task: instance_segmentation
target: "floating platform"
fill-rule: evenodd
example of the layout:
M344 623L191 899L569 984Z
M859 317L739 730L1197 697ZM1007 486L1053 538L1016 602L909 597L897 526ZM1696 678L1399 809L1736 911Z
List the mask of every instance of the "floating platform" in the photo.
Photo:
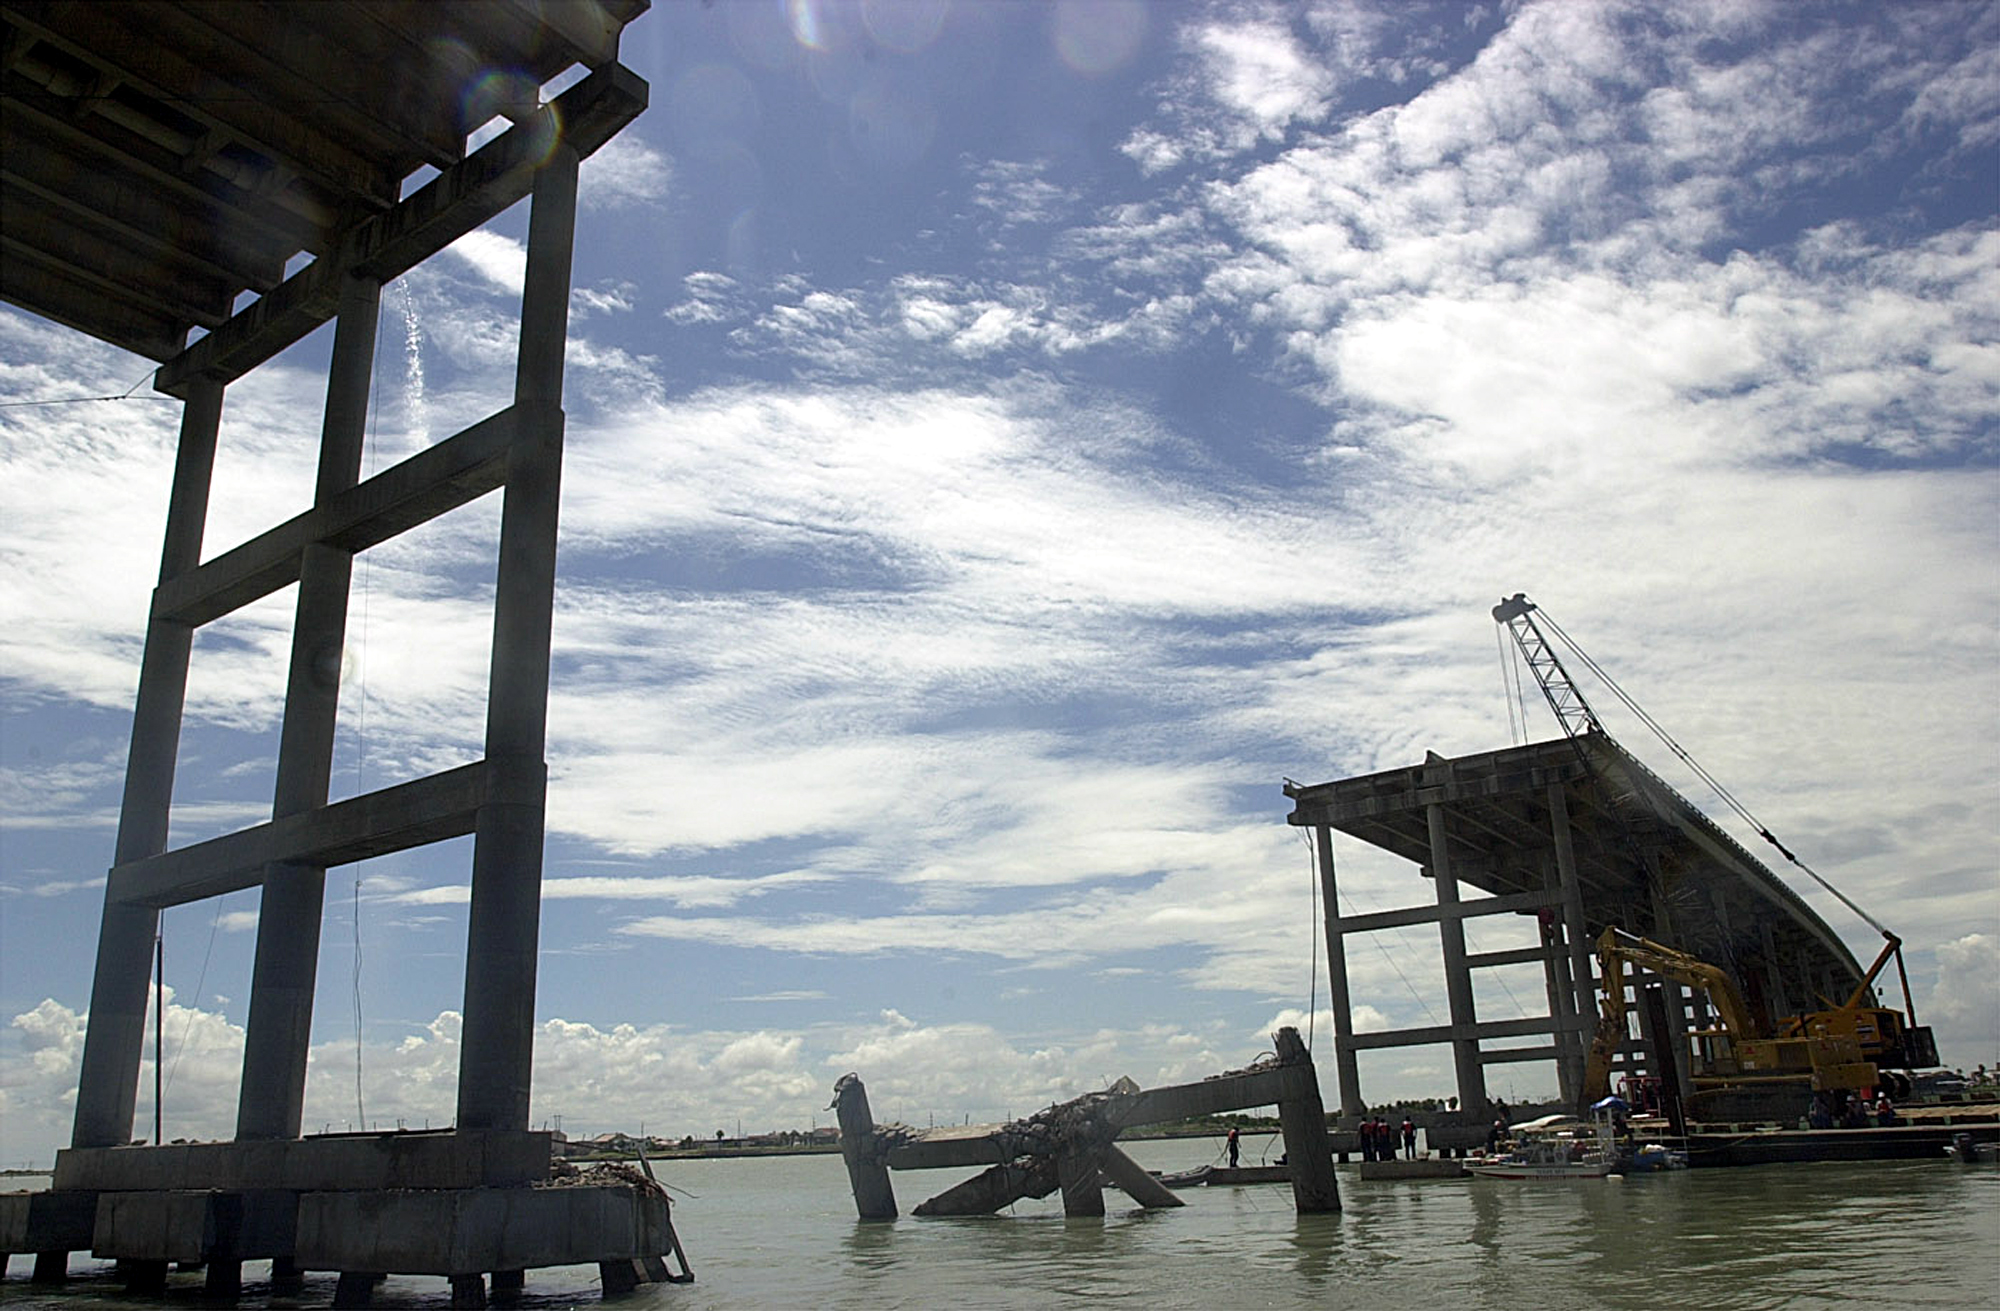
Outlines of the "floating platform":
M1400 1180L1456 1178L1465 1177L1467 1173L1461 1160L1439 1157L1363 1162L1358 1167L1361 1180Z
M1160 1181L1168 1187L1178 1189L1208 1186L1228 1186L1260 1184L1289 1183L1292 1174L1286 1164L1230 1167L1220 1166L1206 1166L1179 1172L1158 1174Z
M1734 1131L1717 1131L1713 1126L1696 1126L1685 1141L1691 1168L1787 1163L1912 1159L1939 1160L1957 1134L1969 1134L1976 1143L2000 1142L2000 1125L1990 1123L1956 1124L1915 1123L1883 1127L1840 1129L1792 1129L1750 1128Z

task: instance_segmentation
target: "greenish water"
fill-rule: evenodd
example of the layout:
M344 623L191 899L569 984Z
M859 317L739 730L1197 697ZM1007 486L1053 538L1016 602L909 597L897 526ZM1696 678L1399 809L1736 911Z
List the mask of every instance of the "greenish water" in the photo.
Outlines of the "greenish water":
M1101 1302L1151 1308L1351 1307L1356 1308L1634 1308L1987 1307L2000 1306L2000 1171L1925 1161L1705 1170L1639 1178L1528 1184L1483 1180L1365 1183L1341 1168L1342 1214L1297 1217L1286 1186L1191 1189L1185 1208L1141 1213L1110 1191L1104 1220L1065 1220L1055 1198L985 1219L857 1223L838 1156L666 1162L663 1178L678 1189L674 1220L698 1279L693 1286L646 1286L618 1305L635 1311L799 1307L914 1308L944 1306L1026 1308ZM54 1297L26 1284L28 1258L16 1256L0 1297L12 1307L159 1307L124 1298L104 1267L79 1256L72 1267L84 1275ZM527 1307L594 1305L594 1266L530 1272ZM1187 1140L1132 1144L1132 1154L1151 1168L1179 1169L1211 1160L1213 1143ZM449 1306L443 1279L393 1278L378 1292L378 1305ZM970 1171L896 1173L896 1195L904 1212ZM330 1305L333 1277L315 1275L293 1307ZM262 1265L246 1265L246 1307L267 1303ZM176 1276L170 1304L198 1304L200 1276Z

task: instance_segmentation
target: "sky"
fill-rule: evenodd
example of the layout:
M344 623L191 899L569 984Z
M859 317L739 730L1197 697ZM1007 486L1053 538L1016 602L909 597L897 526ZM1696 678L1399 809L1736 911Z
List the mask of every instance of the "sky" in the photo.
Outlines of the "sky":
M996 1121L1128 1076L1151 1086L1245 1065L1289 1022L1316 1035L1325 1100L1337 1102L1314 870L1281 789L1557 735L1545 709L1512 701L1490 606L1525 590L1800 857L1905 940L1914 1003L1952 1066L2000 1058L2000 17L1993 4L1386 4L723 0L657 6L626 30L621 59L651 83L651 109L584 165L566 377L567 445L548 748L550 783L532 1118L536 1127L704 1136L826 1124L834 1079L859 1071L879 1119ZM43 1162L67 1139L151 580L155 577L179 407L144 387L151 363L6 307L0 332L0 1163ZM455 1097L470 849L465 840L329 871L305 1129L448 1123ZM346 797L479 757L498 507L491 495L357 560L333 788ZM527 206L518 206L385 289L366 464L375 471L484 417L509 396ZM268 819L293 596L288 589L197 635L169 840L177 846ZM166 1135L231 1135L258 899L254 890L164 913ZM205 550L214 556L309 504L330 327L229 389ZM1435 932L1404 928L1347 944L1359 1028L1437 1024L1446 1013ZM1361 914L1430 899L1413 867L1347 838L1336 849L1344 911ZM1363 1053L1367 1100L1452 1093L1446 1047ZM1721 804L1600 688L1583 685L1614 735L1714 814ZM1481 1018L1546 1013L1538 969L1481 971ZM1788 880L1867 963L1879 936L1814 884ZM1552 1066L1492 1066L1501 1096L1554 1095ZM1472 920L1474 951L1526 944L1528 920ZM153 1121L149 1046L135 1133Z

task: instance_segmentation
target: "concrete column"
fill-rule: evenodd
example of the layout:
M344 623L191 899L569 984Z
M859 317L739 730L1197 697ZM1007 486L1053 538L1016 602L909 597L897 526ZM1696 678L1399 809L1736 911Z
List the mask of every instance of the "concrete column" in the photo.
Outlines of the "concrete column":
M1467 961L1462 918L1447 914L1438 921L1453 1035L1452 1046L1460 1106L1469 1113L1484 1114L1488 1105L1475 1029L1477 1018L1471 976ZM1434 803L1426 807L1429 830L1430 862L1438 906L1448 908L1459 905L1457 882L1451 870L1443 805Z
M107 894L103 909L72 1141L74 1147L118 1146L130 1140L144 1039L152 947L158 924L158 910L112 902ZM118 865L165 851L193 631L188 625L150 618L140 675L114 861ZM185 403L161 558L161 582L198 566L224 393L223 385L204 381L192 385Z
M238 1139L278 1139L299 1136L323 912L324 867L275 862L265 869L236 1128ZM303 550L272 813L274 820L323 807L329 793L352 566L351 551L315 542ZM363 456L380 298L380 283L351 276L344 283L330 367L315 498L319 505L358 484Z
M1566 965L1558 922L1545 910L1537 920L1549 1013L1556 1026L1554 1037L1559 1097L1566 1106L1575 1104L1578 1079L1575 1067L1576 1018L1571 1008L1574 999L1568 986ZM1545 887L1552 881L1552 871L1545 870Z
M875 1127L865 1088L858 1075L850 1073L836 1082L834 1103L839 1124L840 1142L859 1218L865 1220L894 1219L898 1212L888 1168L876 1151Z
M1764 962L1765 984L1771 1005L1779 1018L1790 1016L1802 1008L1795 1005L1786 986L1770 921L1762 920L1759 926Z
M1106 1148L1101 1159L1102 1170L1106 1182L1121 1189L1142 1208L1155 1209L1183 1207L1186 1202L1114 1144Z
M1681 941L1658 867L1656 852L1646 848L1643 853L1647 874L1656 938L1663 943L1675 945ZM1690 1028L1688 991L1677 981L1664 979L1660 982L1670 1032L1659 1035L1661 1041L1673 1043L1677 1052L1688 1050ZM1680 1095L1685 1100L1691 1100L1694 1094L1690 1064L1687 1060L1676 1060L1674 1064Z
M1339 912L1331 825L1321 823L1313 829L1320 873L1324 926L1329 969L1329 989L1334 1031L1335 1061L1342 1115L1362 1116L1366 1109L1359 1090L1358 1061L1353 1045L1354 1034L1343 932Z
M1057 1154L1057 1169L1066 1217L1102 1217L1105 1213L1102 1191L1102 1177L1097 1153L1065 1147Z
M578 155L559 142L536 177L531 211L515 401L523 410L524 430L510 453L501 524L486 741L493 800L476 816L457 1121L459 1128L525 1129L528 1125L546 793L545 741L562 448L562 371L574 230Z
M1589 1017L1593 1024L1599 1013L1592 967L1593 946L1587 933L1582 896L1565 790L1560 782L1548 786L1547 797L1551 820L1551 833L1562 900L1563 930L1567 945L1572 1016ZM1571 1037L1575 1055L1571 1081L1580 1088L1582 1082L1584 1055L1580 1030Z
M1272 1036L1280 1062L1286 1069L1286 1094L1279 1102L1280 1121L1297 1212L1301 1214L1339 1212L1341 1206L1314 1064L1295 1028L1283 1028Z
M1661 979L1649 973L1642 975L1634 973L1629 979L1632 996L1631 1013L1636 1013L1644 1057L1641 1069L1626 1066L1624 1073L1662 1074L1669 1049L1672 1022L1667 1016ZM1612 1092L1617 1092L1614 1069ZM1663 1022L1669 1027L1664 1030L1660 1027Z
M1661 1078L1661 1090L1664 1107L1671 1131L1677 1135L1686 1135L1686 1105L1679 1092L1683 1085L1682 1070L1687 1063L1687 1050L1662 1047L1650 1052L1651 1072ZM1641 1009L1641 1017L1652 1016L1652 1026L1657 1033L1667 1028L1664 993L1657 984L1645 988Z

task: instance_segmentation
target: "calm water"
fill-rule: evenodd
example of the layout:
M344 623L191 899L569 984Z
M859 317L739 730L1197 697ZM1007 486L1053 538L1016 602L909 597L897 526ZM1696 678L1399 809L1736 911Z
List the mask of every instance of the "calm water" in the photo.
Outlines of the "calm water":
M675 1221L698 1279L693 1286L648 1286L618 1305L631 1311L785 1307L1043 1307L1087 1300L1140 1307L1633 1307L1691 1304L1709 1310L1834 1306L2000 1307L2000 1171L1942 1161L1707 1170L1637 1179L1526 1185L1483 1180L1365 1183L1342 1167L1343 1214L1296 1217L1287 1186L1196 1189L1180 1210L1141 1213L1109 1191L1104 1220L1066 1221L1055 1198L991 1218L856 1223L840 1158L829 1156L664 1162L663 1179L694 1196L676 1198ZM12 1306L96 1308L160 1305L124 1300L102 1267L53 1298L28 1289L26 1257L16 1257L0 1298ZM527 1307L595 1306L595 1267L530 1272ZM1213 1143L1189 1141L1131 1144L1132 1154L1151 1168L1179 1169L1210 1161ZM448 1307L444 1280L394 1278L378 1294L378 1305ZM896 1194L904 1211L971 1172L898 1172ZM329 1305L333 1277L314 1276L296 1307ZM246 1265L246 1307L264 1304L263 1266ZM171 1304L196 1304L200 1277L177 1276Z

